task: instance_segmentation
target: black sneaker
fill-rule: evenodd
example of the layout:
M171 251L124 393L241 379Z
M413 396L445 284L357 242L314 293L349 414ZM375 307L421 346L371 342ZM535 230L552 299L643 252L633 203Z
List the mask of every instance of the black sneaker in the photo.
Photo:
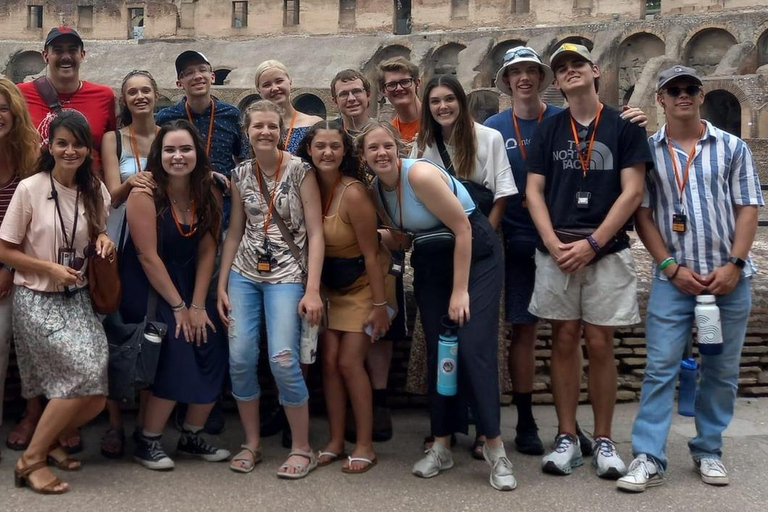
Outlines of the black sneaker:
M536 428L524 430L518 428L516 438L514 439L516 450L522 454L539 456L544 455L544 446L538 434L538 429Z
M174 469L175 465L172 459L164 452L161 442L161 436L150 437L140 434L134 439L136 442L134 454L134 460L147 468L153 470L170 470Z
M179 439L177 446L177 454L187 457L198 458L210 462L218 462L227 460L230 456L230 451L214 447L208 444L200 435L189 431L183 431Z
M581 449L582 456L584 457L593 456L593 440L589 437L581 430L580 426L576 423L577 436L579 440Z

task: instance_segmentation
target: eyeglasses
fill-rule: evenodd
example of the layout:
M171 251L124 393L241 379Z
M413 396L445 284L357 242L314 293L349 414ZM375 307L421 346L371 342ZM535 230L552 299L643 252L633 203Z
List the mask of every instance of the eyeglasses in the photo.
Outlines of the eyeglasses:
M504 61L507 62L512 60L518 57L531 57L540 60L540 58L536 51L529 47L521 47L513 49L507 51L504 56Z
M701 90L701 87L696 85L689 85L685 87L672 86L666 89L667 94L672 97L676 97L680 96L684 91L687 96L695 96L699 94Z
M77 257L73 258L70 267L75 270L79 271L83 268L86 259L90 259L96 255L96 248L94 244L90 244L86 246L83 253L83 257Z
M405 78L398 81L391 81L384 84L385 91L392 92L396 91L398 86L404 89L408 89L414 84L415 78Z
M182 79L186 78L191 77L199 73L204 75L212 72L212 68L206 65L202 65L196 68L190 68L186 69L179 74L179 78Z
M347 101L350 95L351 95L358 99L366 95L366 90L358 88L348 91L342 91L337 94L337 98Z

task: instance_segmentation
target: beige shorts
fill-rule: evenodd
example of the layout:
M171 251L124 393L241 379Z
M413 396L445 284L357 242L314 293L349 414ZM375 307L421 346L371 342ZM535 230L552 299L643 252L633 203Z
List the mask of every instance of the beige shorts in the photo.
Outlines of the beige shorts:
M549 254L537 250L535 255L536 267L535 286L529 309L532 314L544 319L553 320L580 320L597 326L625 326L640 323L637 296L637 282L633 259L629 248L616 253L607 255L597 262L571 274L563 273Z

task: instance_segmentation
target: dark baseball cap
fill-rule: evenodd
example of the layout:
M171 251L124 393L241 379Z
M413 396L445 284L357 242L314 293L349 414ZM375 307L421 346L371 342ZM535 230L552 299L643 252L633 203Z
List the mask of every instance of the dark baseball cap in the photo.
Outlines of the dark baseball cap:
M71 27L65 25L61 25L63 26L56 27L50 30L47 36L45 41L44 48L46 48L51 44L57 39L64 36L69 36L73 37L77 40L81 47L83 47L83 41L79 34L76 30Z
M189 65L195 63L203 63L211 65L206 56L200 52L193 50L189 50L182 52L176 59L175 66L178 77L184 69Z
M696 70L690 67L677 65L660 72L658 78L657 91L660 91L665 85L674 80L680 78L688 78L696 84L702 86L703 84Z

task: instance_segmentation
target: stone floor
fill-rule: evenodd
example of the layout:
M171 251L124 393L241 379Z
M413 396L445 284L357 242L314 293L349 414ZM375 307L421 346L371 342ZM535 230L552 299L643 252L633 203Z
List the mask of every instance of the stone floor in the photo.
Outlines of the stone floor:
M232 474L225 465L178 459L176 470L166 473L147 471L127 458L113 463L97 454L103 420L85 429L84 470L66 476L72 490L65 496L43 497L12 486L12 466L18 454L4 449L0 470L0 510L4 512L29 511L197 511L220 510L316 511L465 510L562 510L606 512L637 511L764 511L768 502L765 461L768 456L768 399L739 399L736 416L726 434L724 459L730 471L732 485L718 489L703 484L692 468L685 443L694 431L692 419L675 416L668 447L671 463L666 484L638 496L616 491L613 482L598 479L588 463L566 478L541 474L539 458L520 455L512 450L514 409L502 408L503 437L507 442L519 484L517 490L506 494L495 491L488 485L488 466L471 458L467 450L472 440L461 435L455 451L455 468L427 481L410 475L411 464L420 456L419 444L429 428L426 410L396 410L394 440L377 445L379 464L365 475L343 475L338 464L319 469L303 481L279 481L274 474L286 454L277 436L264 440L264 462L250 475ZM622 455L629 460L631 426L638 404L620 404L616 410L614 435ZM229 416L225 432L214 441L234 452L241 441L241 429L234 414ZM556 422L553 407L545 406L535 408L543 439L553 438ZM321 417L312 421L313 446L320 449L327 428ZM592 424L589 407L579 408L579 421L588 432ZM171 456L177 434L169 427L165 442ZM7 423L0 431L3 440L11 426Z

